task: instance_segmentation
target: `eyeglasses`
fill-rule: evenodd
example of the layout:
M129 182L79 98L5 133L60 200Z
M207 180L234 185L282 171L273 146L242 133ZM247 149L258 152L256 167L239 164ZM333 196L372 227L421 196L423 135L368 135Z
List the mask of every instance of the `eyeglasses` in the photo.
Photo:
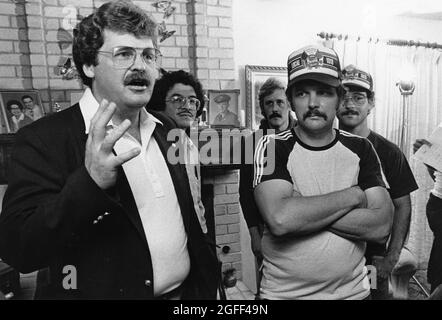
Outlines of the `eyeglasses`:
M354 93L352 94L346 94L344 97L343 102L346 106L350 100L356 106L363 106L367 101L367 96L358 93Z
M169 102L173 104L177 107L183 107L188 103L191 108L195 108L197 111L201 104L200 100L194 97L186 97L179 95L175 95L168 99L164 101Z
M161 53L158 49L154 48L146 48L120 47L116 47L109 51L97 51L100 53L111 54L114 67L123 69L131 67L134 63L136 59L137 53L137 49L142 49L141 56L144 62L148 65L156 64L159 65L161 58Z

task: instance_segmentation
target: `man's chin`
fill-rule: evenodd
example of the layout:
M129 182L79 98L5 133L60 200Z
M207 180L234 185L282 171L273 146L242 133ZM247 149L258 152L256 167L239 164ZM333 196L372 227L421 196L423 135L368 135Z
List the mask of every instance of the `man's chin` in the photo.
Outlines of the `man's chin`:
M129 90L125 92L124 96L121 97L123 101L127 104L134 105L140 105L144 106L150 101L152 92L147 90L140 92L142 91L133 91Z
M339 121L342 125L351 129L352 128L356 127L359 123L359 121L354 121L347 119L341 119L343 118L339 119Z
M282 121L282 119L278 118L273 118L272 120L271 118L269 122L272 127L279 127L281 125Z

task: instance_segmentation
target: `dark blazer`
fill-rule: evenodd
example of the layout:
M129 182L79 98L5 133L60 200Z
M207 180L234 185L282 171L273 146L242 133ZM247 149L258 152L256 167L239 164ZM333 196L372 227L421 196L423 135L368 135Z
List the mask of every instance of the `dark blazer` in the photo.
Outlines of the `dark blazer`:
M96 185L87 172L84 165L85 143L87 139L83 118L78 103L68 109L37 121L20 130L16 136L16 141L12 154L8 188L5 194L0 221L0 257L23 273L49 267L49 285L39 289L37 298L62 299L146 299L153 298L153 274L150 252L136 205L124 171L120 168L116 185L105 192ZM188 246L191 262L190 273L184 284L183 299L215 299L217 285L220 274L215 248L209 244L202 231L194 210L185 167L181 164L171 165L166 161L173 181L188 238ZM165 158L170 144L166 141L167 129L158 124L153 134ZM67 290L63 288L63 280L72 275L65 267L70 265L76 267L77 289Z

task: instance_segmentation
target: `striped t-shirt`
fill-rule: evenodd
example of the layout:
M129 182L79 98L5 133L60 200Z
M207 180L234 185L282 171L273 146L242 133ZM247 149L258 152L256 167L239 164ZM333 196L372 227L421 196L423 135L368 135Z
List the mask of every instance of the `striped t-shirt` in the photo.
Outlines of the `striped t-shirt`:
M366 243L362 241L351 241L326 230L303 236L278 238L273 236L266 227L262 241L262 251L264 258L263 279L261 283L261 297L271 299L362 299L369 295L370 291L364 255ZM336 129L336 138L329 144L322 147L313 147L301 142L292 129L275 135L263 137L257 146L255 157L255 186L267 180L282 179L291 183L294 190L304 196L313 196L329 193L358 185L364 190L378 186L384 187L379 160L375 151L368 140ZM269 172L265 167L270 165L275 168Z

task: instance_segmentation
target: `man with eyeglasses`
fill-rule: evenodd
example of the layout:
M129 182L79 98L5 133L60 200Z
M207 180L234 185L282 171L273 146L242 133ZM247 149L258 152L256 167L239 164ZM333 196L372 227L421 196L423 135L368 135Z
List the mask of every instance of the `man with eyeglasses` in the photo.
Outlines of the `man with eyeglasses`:
M129 1L113 1L104 4L92 14L82 20L74 31L73 58L84 84L88 87L79 103L50 117L40 119L23 129L17 136L10 171L10 182L4 198L0 224L0 257L23 273L46 268L48 279L37 286L37 298L54 299L214 299L220 273L215 252L206 242L193 206L187 175L184 166L167 162L167 153L172 144L167 141L167 131L163 123L145 110L145 105L149 102L158 73L157 24L150 15Z
M202 113L205 102L202 84L191 74L183 70L171 72L164 72L162 77L155 84L151 100L147 106L147 110L165 122L171 119L172 123L169 130L177 130L175 135L169 135L178 138L178 142L184 147L179 150L183 152L182 161L185 165L189 180L194 207L203 232L207 234L207 228L205 216L205 210L201 196L201 175L199 163L199 151L189 136L191 135L191 130L198 130L196 120Z
M337 114L339 121L339 128L351 133L368 139L373 145L379 157L388 186L387 187L395 209L392 229L388 245L368 242L366 253L367 264L375 266L378 278L377 289L372 289L372 298L377 299L389 299L388 279L398 261L409 231L411 216L411 202L410 193L418 189L415 179L406 158L400 149L394 144L369 128L367 118L371 111L375 107L374 98L373 81L371 75L353 65L348 65L343 71L343 84L347 91Z

